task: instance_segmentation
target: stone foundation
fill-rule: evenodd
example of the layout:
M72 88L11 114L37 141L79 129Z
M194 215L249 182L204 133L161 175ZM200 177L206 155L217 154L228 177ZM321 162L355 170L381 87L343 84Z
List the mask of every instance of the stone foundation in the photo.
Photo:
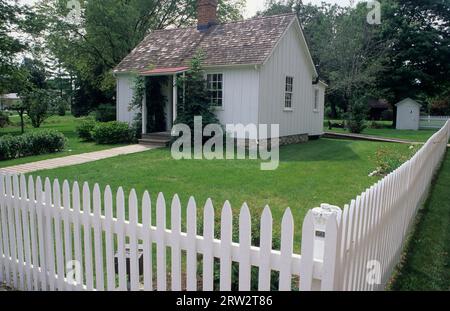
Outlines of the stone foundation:
M309 136L306 134L298 134L300 135L295 135L280 137L279 142L280 146L296 144L305 143L309 141ZM235 142L238 148L253 149L258 147L258 143L254 140L244 139L235 139ZM259 141L259 145L266 146L268 143L270 147L271 142L271 139L267 139L269 140L263 140Z

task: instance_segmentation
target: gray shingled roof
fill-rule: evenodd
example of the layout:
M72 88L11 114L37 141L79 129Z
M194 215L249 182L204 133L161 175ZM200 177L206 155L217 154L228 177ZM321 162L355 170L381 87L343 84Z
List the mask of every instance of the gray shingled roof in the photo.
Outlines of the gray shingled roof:
M296 16L295 13L268 17L256 18L243 21L216 25L204 32L198 31L196 27L152 31L115 69L115 73L135 71L143 71L158 68L169 68L187 66L197 50L201 49L205 54L204 66L240 65L245 64L262 64L269 55L284 32Z

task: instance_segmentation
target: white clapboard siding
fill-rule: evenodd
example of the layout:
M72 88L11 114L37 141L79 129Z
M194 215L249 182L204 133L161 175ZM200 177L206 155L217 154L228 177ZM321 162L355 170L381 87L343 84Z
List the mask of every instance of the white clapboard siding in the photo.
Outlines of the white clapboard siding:
M109 185L103 190L95 183L92 193L87 182L80 193L79 184L46 179L43 187L41 178L0 174L0 283L22 290L108 290L133 291L198 290L198 280L202 280L203 290L210 291L218 288L222 291L240 290L249 291L255 286L261 291L268 291L277 286L280 291L290 291L298 278L300 291L321 290L351 290L364 291L385 289L398 263L418 210L426 199L434 175L446 151L450 133L450 120L409 161L359 195L341 210L326 203L308 212L302 225L301 255L294 253L294 221L291 210L287 208L281 221L281 250L273 250L273 219L269 206L261 214L259 247L252 245L252 222L249 208L245 203L240 210L238 223L233 225L233 212L230 202L226 202L220 212L220 239L215 238L216 213L212 201L208 199L202 211L197 211L197 204L193 197L183 204L177 194L173 197L170 212L170 230L166 224L166 199L161 192L155 202L156 222L152 223L152 201L149 193L145 192L140 203L135 189L126 195L121 187L114 194ZM203 215L203 233L198 232L198 214ZM182 228L182 210L186 210L186 233ZM272 282L272 272L279 272L279 283ZM252 278L252 267L258 267L258 280ZM215 261L220 262L220 271L215 271ZM233 265L239 266L239 274L235 275ZM186 266L182 266L184 251L186 255ZM170 264L166 255L170 248Z

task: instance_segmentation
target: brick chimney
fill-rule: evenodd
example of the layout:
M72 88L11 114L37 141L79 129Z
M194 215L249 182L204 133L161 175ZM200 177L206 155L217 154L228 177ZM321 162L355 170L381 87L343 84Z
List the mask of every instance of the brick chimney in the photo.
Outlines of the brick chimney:
M197 28L199 30L207 30L210 26L218 24L217 23L217 14L218 0L198 0L197 3L197 17L198 21Z

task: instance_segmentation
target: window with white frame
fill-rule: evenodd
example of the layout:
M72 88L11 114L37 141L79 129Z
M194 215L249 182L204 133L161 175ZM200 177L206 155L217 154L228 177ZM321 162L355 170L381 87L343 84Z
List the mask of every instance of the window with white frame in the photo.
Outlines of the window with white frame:
M319 94L320 94L318 89L315 89L314 96L314 110L317 111L318 111L319 107Z
M215 107L223 107L223 74L219 73L215 73L217 74L207 74L207 86L210 98L211 105Z
M285 109L292 109L293 105L292 106L293 100L293 86L294 78L289 76L286 77L285 86Z

